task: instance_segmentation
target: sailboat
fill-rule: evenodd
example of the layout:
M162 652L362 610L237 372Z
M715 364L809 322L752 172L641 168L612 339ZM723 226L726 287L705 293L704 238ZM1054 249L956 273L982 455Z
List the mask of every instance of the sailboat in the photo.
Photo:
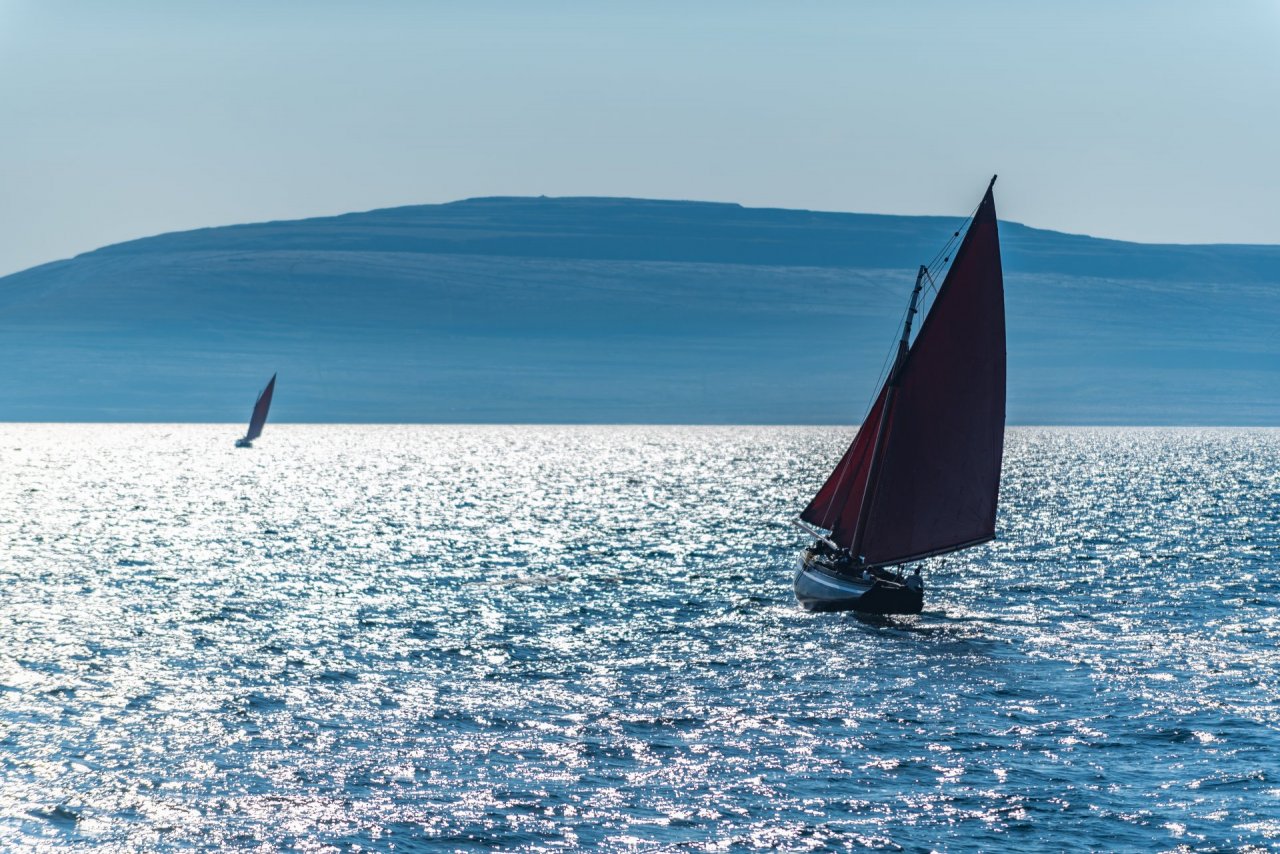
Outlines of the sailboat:
M245 436L237 440L235 444L236 448L252 448L252 442L261 435L272 399L276 377L274 373L271 379L256 400Z
M948 271L914 340L910 336L924 286L934 282L928 265L919 267L893 363L857 434L830 476L794 522L816 538L801 554L794 584L796 598L805 609L816 611L854 610L874 614L915 614L923 609L924 586L918 561L976 546L994 538L1004 436L1006 360L1003 285L993 179L971 219ZM905 574L906 565L914 563L914 572Z

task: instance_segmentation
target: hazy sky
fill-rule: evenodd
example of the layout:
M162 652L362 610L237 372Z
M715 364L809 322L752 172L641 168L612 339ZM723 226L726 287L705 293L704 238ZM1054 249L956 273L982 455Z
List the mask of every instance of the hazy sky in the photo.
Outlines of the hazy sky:
M1002 1L642 2L203 0L0 0L0 274L142 235L200 226L307 216L497 194L613 195L734 201L749 205L895 213L967 213L996 171L1001 217L1065 231L1157 242L1280 242L1280 2Z

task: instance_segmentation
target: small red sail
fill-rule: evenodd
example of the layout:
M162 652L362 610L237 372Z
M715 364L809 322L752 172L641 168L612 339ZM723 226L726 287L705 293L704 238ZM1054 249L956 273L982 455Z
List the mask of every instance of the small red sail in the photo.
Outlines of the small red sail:
M992 191L989 187L928 314L897 375L879 467L865 513L863 540L856 549L869 565L900 563L981 543L994 536L1004 436L1006 368L1004 298L997 221Z
M842 516L856 520L864 491L877 431L884 405L885 391L883 387L854 439L835 469L810 503L800 515L801 519L813 525L833 531L839 530ZM854 525L847 525L851 533Z
M251 441L256 439L261 435L272 399L276 377L274 373L271 379L258 398L255 404L244 441Z
M874 566L901 563L974 545L993 538L1003 446L1005 411L1005 335L1003 286L996 214L992 192L989 187L915 341L892 371L848 451L800 518L832 531L832 539Z

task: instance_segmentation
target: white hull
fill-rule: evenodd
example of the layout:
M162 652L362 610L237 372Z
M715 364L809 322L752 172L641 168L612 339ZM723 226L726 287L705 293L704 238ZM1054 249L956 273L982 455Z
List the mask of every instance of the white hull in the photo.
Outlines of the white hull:
M818 611L856 610L864 613L885 614L912 614L921 612L923 603L923 584L913 587L881 578L864 579L838 572L804 552L800 557L794 587L797 600L806 610Z

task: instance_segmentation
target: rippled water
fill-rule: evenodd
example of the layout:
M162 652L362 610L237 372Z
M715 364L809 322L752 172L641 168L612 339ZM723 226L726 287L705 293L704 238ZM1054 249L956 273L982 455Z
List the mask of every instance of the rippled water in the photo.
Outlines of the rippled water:
M929 565L925 614L885 623L798 611L789 586L800 535L787 524L849 440L846 430L794 428L273 427L251 452L232 449L235 427L1 425L0 846L355 848L407 851L490 846L743 847L999 850L1015 845L1071 850L1280 847L1280 431L1011 429L997 543Z

